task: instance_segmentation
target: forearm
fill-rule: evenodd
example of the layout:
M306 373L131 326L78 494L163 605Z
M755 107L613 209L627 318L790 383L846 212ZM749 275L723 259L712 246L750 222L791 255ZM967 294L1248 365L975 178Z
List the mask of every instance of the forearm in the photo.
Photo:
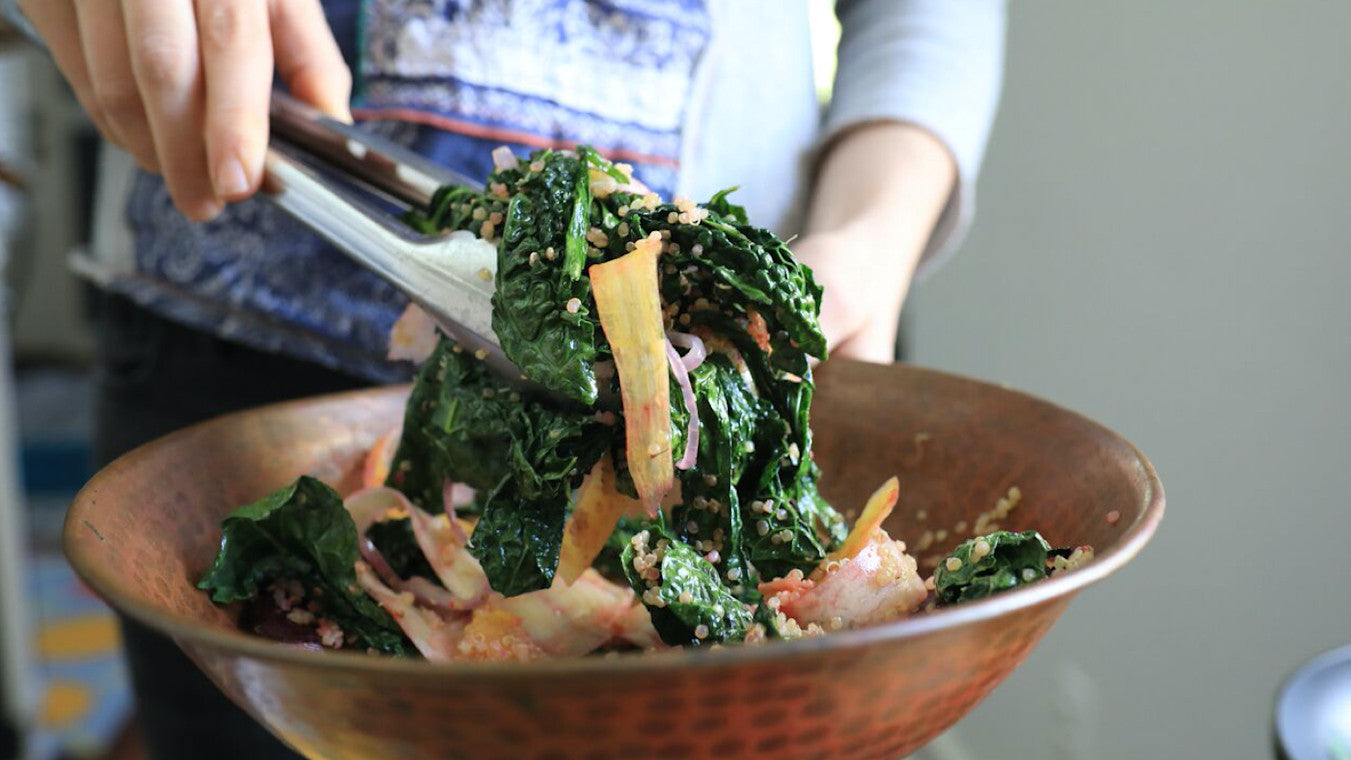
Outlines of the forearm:
M807 234L841 234L875 247L885 254L874 258L875 263L888 263L904 270L908 278L917 266L937 219L948 201L956 179L956 165L945 145L924 128L901 122L875 122L858 126L839 136L827 150L821 162L812 191L806 226Z
M896 319L935 225L953 192L957 175L956 165L946 146L924 128L900 121L872 121L841 132L827 145L818 166L807 216L806 234L794 246L795 254L813 269L824 294L820 319L833 353L873 361L890 362L894 351Z
M842 30L838 67L831 103L823 127L823 141L833 141L862 125L886 123L909 124L938 138L953 158L958 174L937 220L926 237L923 255L929 258L949 250L959 241L973 214L975 183L1000 92L1006 10L1005 0L836 0Z

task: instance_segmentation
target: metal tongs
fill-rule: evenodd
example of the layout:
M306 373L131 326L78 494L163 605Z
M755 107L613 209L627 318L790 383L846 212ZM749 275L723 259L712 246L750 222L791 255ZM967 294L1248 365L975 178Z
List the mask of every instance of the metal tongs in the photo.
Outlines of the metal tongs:
M448 185L479 188L483 185L428 160L396 144L333 119L280 91L273 91L271 105L271 136L261 194L365 267L380 275L428 312L460 345L482 357L492 371L513 385L537 391L503 353L491 325L491 299L496 258L495 247L464 231L425 236L401 222L397 215L408 208L428 209L438 188Z

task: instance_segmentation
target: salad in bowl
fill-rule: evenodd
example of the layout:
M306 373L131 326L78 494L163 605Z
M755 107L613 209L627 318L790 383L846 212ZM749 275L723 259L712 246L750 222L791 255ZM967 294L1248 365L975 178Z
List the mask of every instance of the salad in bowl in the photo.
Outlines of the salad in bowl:
M1016 488L979 519L920 537L913 549L882 527L901 495L896 477L881 484L864 505L831 505L820 495L810 422L814 363L827 357L818 319L821 290L782 240L751 223L725 190L701 205L682 198L664 202L632 176L632 170L584 148L518 157L500 148L485 191L444 187L429 210L407 216L406 223L426 232L465 230L493 249L493 330L529 387L501 378L412 305L391 331L390 357L419 364L401 425L381 438L365 457L361 488L345 494L308 475L224 518L218 555L197 585L218 604L241 605L240 625L260 635L304 647L364 651L445 661L522 661L634 650L759 644L890 622L930 608L981 599L1091 561L1090 547L1054 549L1036 532L1003 530L1021 495Z

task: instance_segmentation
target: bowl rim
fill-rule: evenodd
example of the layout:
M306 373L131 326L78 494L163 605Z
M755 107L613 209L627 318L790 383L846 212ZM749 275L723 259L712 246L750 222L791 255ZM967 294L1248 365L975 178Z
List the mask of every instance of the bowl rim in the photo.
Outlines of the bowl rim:
M113 609L172 638L181 646L196 645L258 660L342 672L370 672L419 678L443 679L449 677L532 678L543 675L615 675L643 671L719 667L801 657L822 652L860 650L875 644L913 639L1061 600L1068 602L1076 593L1116 572L1139 553L1155 533L1165 510L1165 491L1154 466L1134 444L1110 428L1079 413L1015 388L933 369L904 364L906 370L998 390L1078 419L1126 446L1135 459L1144 481L1144 507L1111 549L1076 570L984 599L863 628L754 646L732 646L706 650L687 647L603 657L546 658L526 663L444 662L343 651L311 651L237 630L225 630L203 625L120 592L115 578L109 577L77 549L82 539L77 533L84 529L103 539L82 515L105 479L183 438L242 416L263 416L292 408L406 394L408 385L379 387L313 396L236 411L180 429L125 453L103 468L76 494L63 525L63 546L67 559L80 578Z

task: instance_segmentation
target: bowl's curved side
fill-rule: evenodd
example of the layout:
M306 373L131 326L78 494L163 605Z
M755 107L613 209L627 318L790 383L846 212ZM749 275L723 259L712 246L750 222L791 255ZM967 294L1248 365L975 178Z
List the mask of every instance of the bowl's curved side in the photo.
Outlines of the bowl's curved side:
M204 642L187 642L186 650L227 694L306 757L328 760L362 760L373 757L419 757L523 760L530 758L738 758L776 760L799 758L898 758L924 745L965 715L1022 661L1068 604L1069 597L1057 597L1008 617L855 650L826 647L803 655L749 662L724 659L661 672L659 677L616 670L550 674L528 672L446 676L430 672L412 677L379 670L354 671L345 675L295 662L249 658Z

